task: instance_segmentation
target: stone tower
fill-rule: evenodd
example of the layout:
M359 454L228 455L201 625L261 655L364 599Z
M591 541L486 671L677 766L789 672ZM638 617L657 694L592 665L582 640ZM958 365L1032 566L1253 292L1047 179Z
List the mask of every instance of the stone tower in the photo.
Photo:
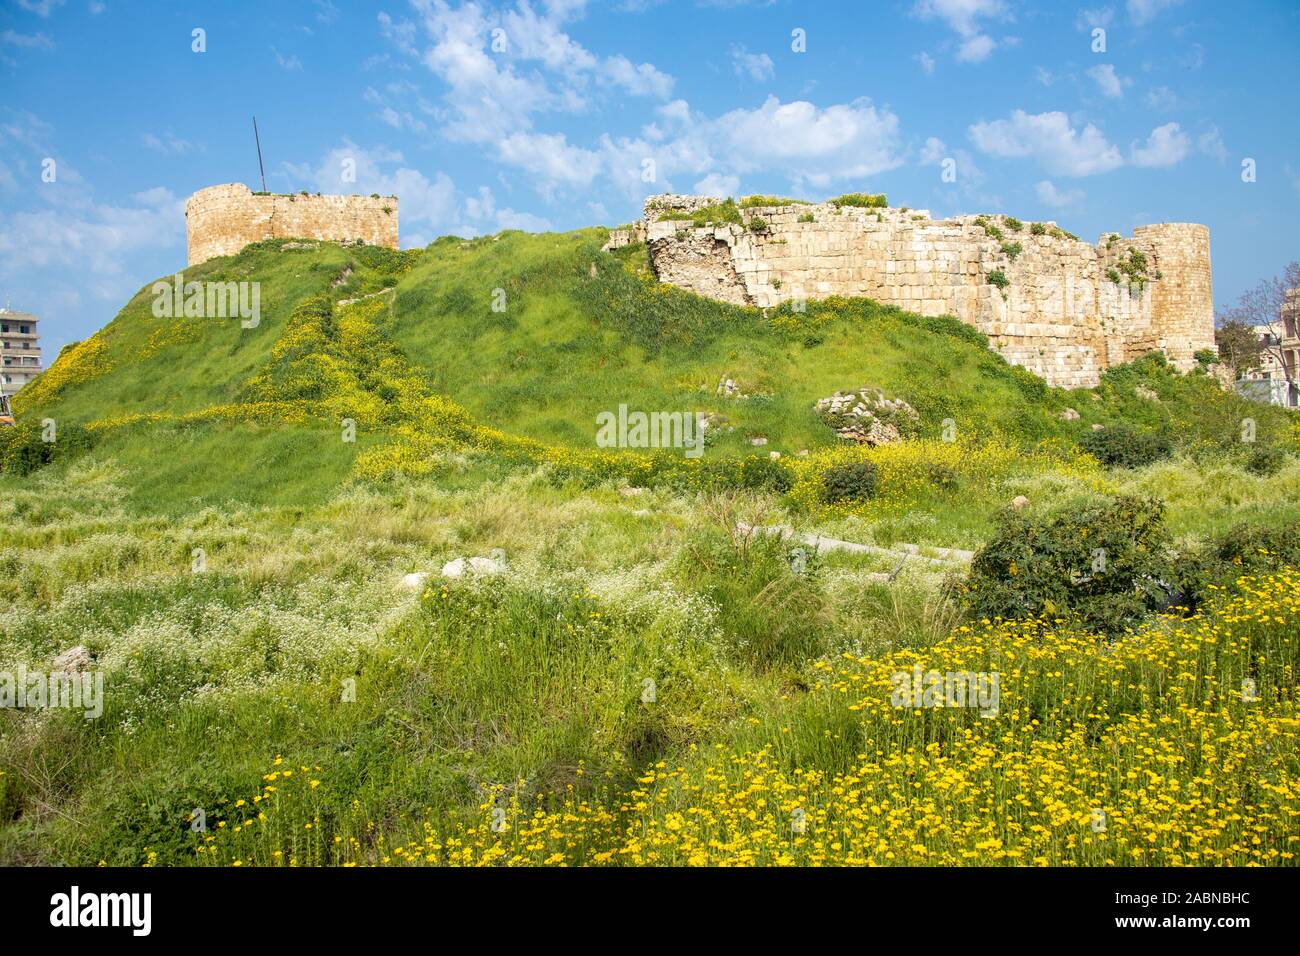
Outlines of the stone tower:
M236 254L249 243L276 238L302 238L343 242L359 241L392 249L398 248L398 201L396 197L361 196L357 195L255 194L242 184L224 184L203 189L191 195L186 205L188 263L191 267L216 256Z

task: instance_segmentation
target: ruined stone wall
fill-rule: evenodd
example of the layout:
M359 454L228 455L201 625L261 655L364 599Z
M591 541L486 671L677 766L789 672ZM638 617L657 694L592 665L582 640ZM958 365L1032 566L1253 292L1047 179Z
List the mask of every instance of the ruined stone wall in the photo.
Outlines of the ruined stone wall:
M273 238L307 238L342 242L359 241L394 249L398 248L398 202L397 197L284 195L255 195L243 184L226 184L207 188L194 193L186 203L188 264L192 266L217 256L235 254L250 243Z
M1066 235L1049 222L1037 236L1028 222L1013 230L1005 217L965 216L935 221L923 210L855 208L820 204L755 207L742 210L747 225L725 224L696 227L689 221L661 218L674 212L691 213L719 200L715 197L664 196L647 199L644 228L653 266L660 280L729 302L767 307L797 297L862 296L927 315L950 314L982 330L1000 353L1058 386L1095 386L1102 370L1160 347L1179 368L1191 368L1195 351L1214 345L1208 229L1196 224L1163 224L1137 228L1132 239L1108 235L1095 246ZM1131 282L1120 268L1135 250L1146 256L1146 282ZM1000 289L988 279L1000 271L1009 283ZM747 226L755 215L767 225L759 232ZM1001 239L990 235L982 219L1003 232ZM1021 250L1013 256L1003 245L1017 242Z

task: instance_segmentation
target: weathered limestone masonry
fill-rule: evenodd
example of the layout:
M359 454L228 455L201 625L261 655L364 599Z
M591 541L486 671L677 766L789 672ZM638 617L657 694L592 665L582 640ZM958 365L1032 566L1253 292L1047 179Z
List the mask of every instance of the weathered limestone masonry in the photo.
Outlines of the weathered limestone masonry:
M188 250L188 265L193 266L216 256L235 254L250 243L273 238L305 238L343 242L358 241L394 249L398 248L398 201L396 197L254 194L243 184L227 184L206 188L193 194L186 203Z
M1043 234L1033 235L1028 221L1014 231L1003 216L983 217L1003 232L1002 239L990 237L974 215L934 221L925 210L839 207L828 204L765 206L742 209L747 225L724 224L696 227L689 221L662 218L673 213L690 213L720 201L719 197L666 195L648 198L642 228L658 279L725 301L766 307L797 297L864 296L926 315L950 314L980 329L1009 361L1028 368L1055 386L1094 386L1102 370L1158 348L1180 369L1192 368L1196 350L1215 348L1208 230L1204 225L1176 223L1138 227L1130 239L1107 233L1096 246L1070 237L1047 223ZM1146 257L1146 283L1130 283L1120 268L1135 249ZM628 229L611 233L610 249L642 238ZM989 282L989 275L1000 271L1010 283L1001 289ZM762 232L746 227L756 215L767 224ZM1020 243L1021 251L1013 257L1003 249L1003 243Z

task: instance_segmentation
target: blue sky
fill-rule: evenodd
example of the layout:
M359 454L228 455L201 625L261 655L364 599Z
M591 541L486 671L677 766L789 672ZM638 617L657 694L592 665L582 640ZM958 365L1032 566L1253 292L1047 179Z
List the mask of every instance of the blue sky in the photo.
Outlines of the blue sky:
M934 213L1003 212L1025 219L1053 220L1087 240L1148 222L1193 221L1210 225L1216 302L1225 303L1300 253L1300 4L1287 0L1236 3L1160 0L1057 4L1016 0L904 0L876 2L701 0L478 0L144 2L135 0L0 0L0 299L43 316L47 354L102 327L137 288L185 266L184 199L198 188L231 181L260 188L250 117L257 114L270 190L398 194L403 246L418 246L441 235L621 224L636 217L645 194L656 192L776 193L816 199L851 191L884 191L892 202ZM341 182L345 158L356 161L356 182ZM956 182L940 178L945 158L955 164ZM1254 160L1255 182L1242 182L1245 160ZM207 50L195 53L194 29L203 29Z

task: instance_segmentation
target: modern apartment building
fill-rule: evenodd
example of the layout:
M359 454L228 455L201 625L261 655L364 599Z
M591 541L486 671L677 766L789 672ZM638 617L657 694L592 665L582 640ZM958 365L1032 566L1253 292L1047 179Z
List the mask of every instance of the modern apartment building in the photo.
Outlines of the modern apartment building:
M1253 327L1262 345L1259 368L1246 373L1238 386L1240 392L1258 400L1294 408L1300 408L1300 289L1287 290L1284 303L1276 323Z
M0 308L0 353L3 363L0 367L0 386L7 395L14 394L42 371L41 353L37 331L38 317L29 313Z

